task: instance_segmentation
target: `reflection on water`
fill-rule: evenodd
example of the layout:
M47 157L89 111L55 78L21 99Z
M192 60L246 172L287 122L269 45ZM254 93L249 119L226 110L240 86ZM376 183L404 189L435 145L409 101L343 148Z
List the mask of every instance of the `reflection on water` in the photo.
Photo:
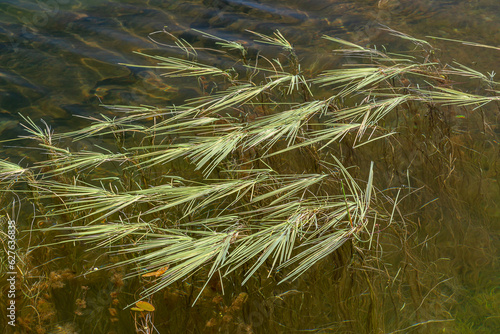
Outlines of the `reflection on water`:
M42 118L58 131L78 126L81 121L77 116L113 115L115 111L99 107L101 103L111 105L177 105L204 92L196 83L162 79L160 71L127 67L120 64L147 63L146 59L133 53L137 51L165 55L179 55L179 50L162 45L164 35L149 35L164 28L197 47L214 48L215 42L189 29L195 29L230 40L237 40L255 52L254 36L245 30L268 34L278 28L294 45L305 69L319 71L335 63L329 56L329 46L321 39L322 35L336 36L362 45L390 45L396 51L400 42L379 28L380 23L418 38L429 36L471 41L496 46L500 45L500 3L496 0L461 1L413 0L358 0L354 1L324 0L298 1L234 0L172 1L155 0L143 1L54 0L50 1L4 0L0 4L0 137L10 139L22 134L19 113L35 120ZM498 324L499 295L498 284L498 223L494 223L500 216L497 162L499 139L477 136L486 142L479 166L463 166L464 182L470 182L466 196L471 200L459 208L444 198L440 203L443 207L433 218L444 229L427 241L424 237L425 248L434 247L438 254L435 266L458 276L438 282L429 281L426 292L417 292L426 299L438 291L449 291L450 318L460 319L455 332L493 333ZM74 274L95 268L91 254L86 253L81 260L89 265L85 268L73 268L62 260L58 269L37 290L53 288L53 304L41 298L38 308L46 323L57 323L53 333L92 332L111 332L109 328L101 328L96 313L102 314L133 332L134 324L128 311L120 311L126 305L118 304L118 294L135 294L127 289L138 282L121 280L126 273L118 269L111 273L80 276ZM210 312L199 309L190 310L201 324L191 327L196 332L211 332L211 328L220 328L219 320L232 317L244 307L253 309L254 332L265 332L264 325L272 320L272 310L258 305L247 306L244 295L222 298L218 293L220 289L214 282L206 298L214 302L210 305L221 317L210 326ZM498 71L498 52L437 40L442 62L456 61L484 72ZM312 286L302 282L288 291L271 291L268 281L260 282L263 292L277 297L276 308L289 306L281 302L286 294L321 295L322 283L345 279L340 273L326 272L338 276ZM191 288L189 281L164 290L162 311L177 307ZM63 258L74 252L84 252L82 244L36 255L46 260ZM309 314L308 322L283 325L283 332L318 327ZM89 317L84 330L72 327L73 313L64 314L64 309L75 310L77 316ZM220 64L221 60L214 54L199 54L209 64ZM3 152L17 162L19 158L8 143L4 143ZM289 318L298 320L301 306L296 300ZM182 328L187 318L167 320L176 328ZM463 131L480 132L480 126L472 124ZM485 215L493 222L483 223L477 218ZM334 324L325 325L324 332L334 331ZM322 312L328 314L329 301L325 300ZM406 152L409 161L420 152ZM100 287L101 293L89 290L89 286ZM112 263L115 259L99 259L103 263ZM401 293L408 293L408 287L402 286Z

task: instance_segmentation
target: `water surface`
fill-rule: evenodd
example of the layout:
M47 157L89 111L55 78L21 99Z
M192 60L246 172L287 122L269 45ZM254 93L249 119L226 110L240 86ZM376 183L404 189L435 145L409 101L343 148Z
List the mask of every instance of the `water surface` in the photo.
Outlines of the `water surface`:
M5 0L0 3L0 137L6 141L24 133L19 124L22 114L38 122L41 118L58 132L76 127L83 122L78 116L114 115L114 111L101 105L149 105L162 106L182 103L185 99L204 94L198 83L163 79L160 71L127 67L121 64L143 64L149 62L132 51L166 55L181 55L179 50L162 44L171 42L162 34L151 34L164 29L197 47L216 48L214 41L197 33L194 29L225 39L239 41L257 53L256 37L246 30L269 34L277 29L293 43L302 62L311 71L319 71L335 64L329 56L331 46L320 38L324 35L337 37L365 46L384 46L396 51L405 44L380 28L386 26L418 38L429 36L469 41L496 46L500 46L500 3L496 0L460 1L407 0L353 1L321 0L306 1L230 0L174 1L153 0L145 1L53 0L49 1ZM500 208L491 203L500 201L497 176L488 174L482 192L488 203L481 206L493 223L486 225L474 218L476 208L461 208L460 215L451 204L440 220L456 219L461 242L454 244L444 236L435 238L443 258L452 259L443 263L443 272L453 272L458 275L450 283L449 289L462 290L461 296L449 296L459 301L450 311L450 318L462 324L451 330L467 332L493 333L499 318L492 312L499 303L498 276L498 223ZM450 63L455 61L483 72L500 71L497 51L437 40L432 43L437 46L440 60ZM21 151L11 141L2 143L2 157L18 162L29 153ZM91 329L76 329L70 326L72 315L62 314L58 325L49 328L54 333L68 333L73 330L91 334ZM107 312L108 300L102 297L86 301L102 312ZM217 57L200 54L202 61L229 67L234 64L221 63ZM174 304L180 298L174 290L165 293L165 301ZM321 327L312 320L306 325L300 326L302 330ZM58 272L62 279L70 280L72 273ZM112 276L110 285L119 284L119 278ZM333 332L333 324L325 327L324 332ZM255 332L265 332L264 327L254 326ZM299 329L284 326L283 332ZM490 139L493 146L498 146L497 138ZM69 266L60 260L61 270ZM78 296L72 295L70 303L74 303ZM65 299L60 292L54 298ZM485 157L490 162L497 157ZM329 305L326 299L324 313Z

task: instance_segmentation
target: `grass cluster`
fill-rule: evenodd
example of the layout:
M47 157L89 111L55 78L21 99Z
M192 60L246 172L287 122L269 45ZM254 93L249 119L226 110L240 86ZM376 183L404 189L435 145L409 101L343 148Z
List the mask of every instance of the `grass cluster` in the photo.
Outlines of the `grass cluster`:
M417 186L430 187L427 180L439 178L439 189L447 188L456 165L450 141L473 113L484 117L485 110L499 101L498 86L493 73L485 75L461 64L443 65L436 58L434 49L429 43L389 30L415 46L410 54L399 54L360 46L329 36L323 37L333 45L338 59L350 59L350 64L313 74L304 71L291 43L278 31L271 35L255 33L256 42L275 46L280 54L274 57L254 54L241 44L199 32L202 37L211 40L225 51L195 48L182 39L169 35L185 56L167 57L140 53L156 64L140 66L162 70L167 78L191 78L199 83L203 94L178 106L154 107L105 106L115 113L115 117L87 118L89 125L66 133L56 133L47 125L41 127L29 118L25 118L27 137L37 142L44 155L26 168L7 160L0 161L0 180L6 194L13 192L32 204L36 212L34 220L44 220L48 226L32 232L58 236L38 247L77 246L83 244L94 256L79 273L93 270L98 262L105 269L127 268L127 276L143 281L139 299L149 300L161 291L196 277L198 286L188 304L193 305L216 283L223 292L226 285L246 284L257 276L279 283L292 284L314 268L359 266L363 272L357 298L368 296L368 302L352 303L343 316L360 321L342 325L363 332L377 331L386 326L376 303L397 305L392 291L384 302L379 300L381 291L369 278L373 273L387 277L386 290L391 290L400 275L406 275L413 309L408 319L390 319L397 330L424 326L433 315L423 315L420 309L432 289L425 295L421 290L419 277L406 273L406 266L388 268L387 262L410 261L408 214L400 205L405 198L417 198L415 210L430 206L437 197L435 193L419 198L415 193ZM486 93L468 94L455 86L461 80L476 80ZM223 57L232 67L222 68L199 61L201 51L206 59ZM105 140L88 150L74 150L75 142L97 138ZM238 296L225 312L233 317L247 298ZM350 286L346 272L336 273L335 283L345 289ZM206 328L228 326L220 319L212 318ZM365 310L353 317L355 307ZM428 169L438 174L424 173L419 169ZM395 316L404 311L399 304ZM238 323L239 329L253 330ZM391 249L399 242L402 249Z

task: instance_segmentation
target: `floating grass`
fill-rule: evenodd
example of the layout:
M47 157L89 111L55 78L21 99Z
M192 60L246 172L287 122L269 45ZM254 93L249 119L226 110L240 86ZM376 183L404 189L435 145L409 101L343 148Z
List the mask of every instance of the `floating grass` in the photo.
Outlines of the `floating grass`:
M346 303L356 299L365 312L376 318L379 294L416 322L431 290L421 299L424 284L417 281L413 265L421 270L418 252L423 252L417 225L410 222L417 213L434 205L437 196L458 182L455 176L458 146L459 120L450 117L457 107L471 114L478 108L499 100L494 73L485 74L463 65L446 66L428 60L433 47L425 41L389 29L392 34L412 43L422 54L403 55L362 47L335 37L323 36L327 40L343 46L335 54L362 60L359 64L306 75L302 70L292 44L278 30L270 36L253 32L257 41L287 51L287 60L256 55L252 58L241 43L223 39L201 31L194 31L224 49L241 53L243 69L223 69L202 62L197 50L182 39L173 38L177 48L185 53L184 57L145 56L159 62L156 66L138 65L165 71L165 78L182 77L215 81L220 89L189 100L180 106L152 107L105 106L117 115L83 119L90 125L57 135L47 124L40 126L25 116L26 138L34 140L44 154L42 160L24 168L5 159L0 161L0 184L8 190L18 181L36 208L36 219L43 217L51 224L38 230L45 235L56 234L64 238L48 241L52 247L77 241L83 243L99 256L116 259L102 265L108 269L127 268L128 277L142 281L140 298L152 298L161 291L190 283L189 304L203 301L205 289L216 280L236 286L253 284L253 280L272 280L273 289L278 284L299 289L303 276L326 263L336 268L324 285L348 287L357 283L356 295L337 291L335 297ZM415 184L424 190L431 183L419 169L436 172L431 178L442 182L415 202L423 201L408 213L399 208L405 199L418 197ZM456 78L471 78L488 87L485 93L468 93L458 85ZM79 150L73 148L75 142L105 137L105 144ZM411 328L409 321L401 320L398 328ZM477 153L471 149L461 155Z

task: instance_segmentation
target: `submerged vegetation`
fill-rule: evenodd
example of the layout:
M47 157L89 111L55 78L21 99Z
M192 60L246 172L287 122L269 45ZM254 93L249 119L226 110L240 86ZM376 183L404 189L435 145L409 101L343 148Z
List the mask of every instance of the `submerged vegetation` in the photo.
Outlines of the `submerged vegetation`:
M456 305L467 298L467 281L459 276L479 265L491 265L495 258L491 239L472 246L467 240L471 234L482 234L498 216L498 142L493 120L498 115L500 99L494 73L484 74L461 64L441 64L431 44L388 29L413 47L410 52L397 54L325 36L335 49L334 68L314 73L303 68L293 47L280 32L268 35L252 32L273 56L267 56L233 41L198 32L201 37L212 41L217 49L198 48L165 32L182 56L169 57L139 53L156 64L140 66L163 71L166 78L198 81L201 95L177 106L107 106L116 116L86 119L88 126L61 134L25 116L26 139L39 145L31 161L0 161L0 177L5 218L18 221L19 236L30 246L19 253L19 289L23 291L23 307L18 316L21 330L44 332L44 328L72 331L163 333L172 332L288 332L301 329L316 332L392 333L418 331L464 333L466 317ZM500 326L492 310L481 310L487 322L472 325L486 332ZM60 257L70 257L75 265L63 271L52 263ZM215 66L221 58L235 60L230 68ZM81 140L93 144L83 149L75 149ZM476 261L458 254L472 250ZM24 212L16 212L21 202ZM474 93L466 92L473 85Z

